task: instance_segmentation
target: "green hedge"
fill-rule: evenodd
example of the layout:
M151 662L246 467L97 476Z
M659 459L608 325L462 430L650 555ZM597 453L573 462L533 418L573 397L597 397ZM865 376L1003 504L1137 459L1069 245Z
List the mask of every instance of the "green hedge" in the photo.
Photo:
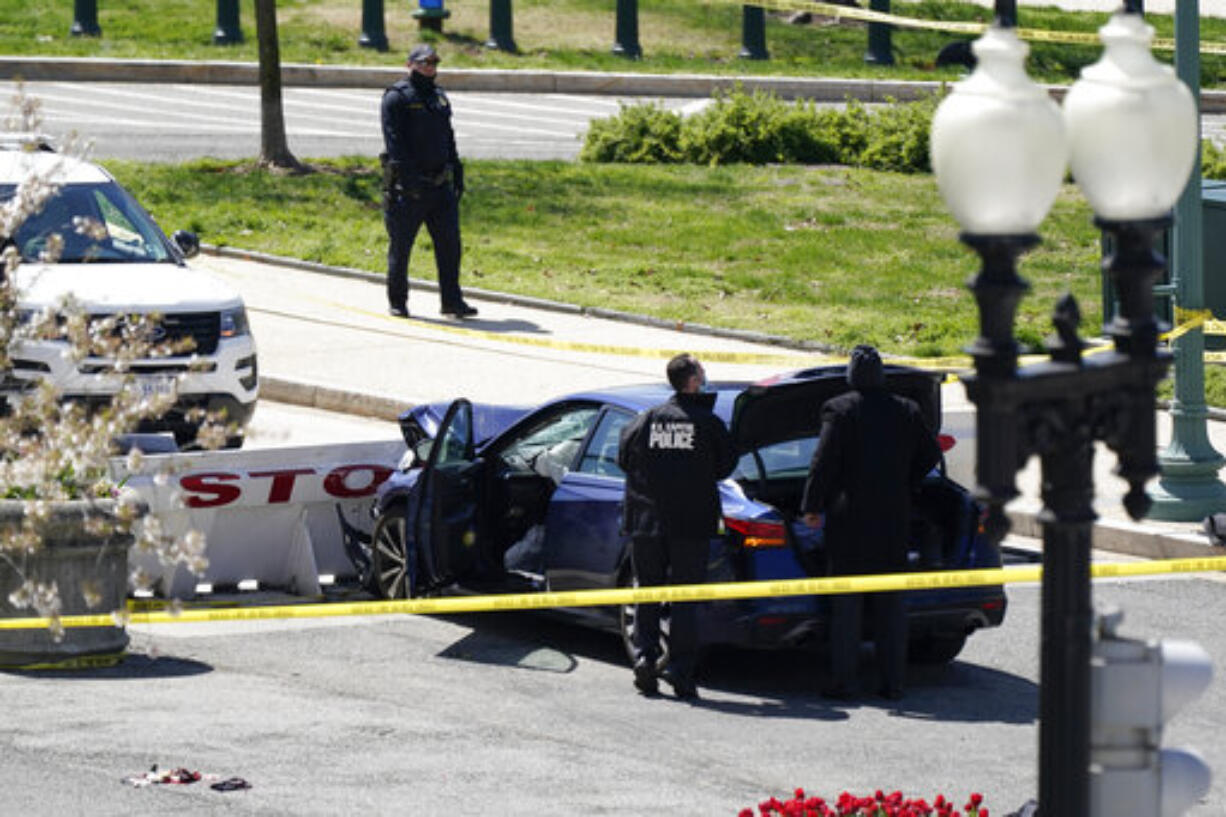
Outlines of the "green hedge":
M838 164L907 173L929 172L929 134L932 117L939 99L936 95L914 102L889 104L871 111L858 101L848 100L843 108L819 107L808 100L789 103L763 91L747 94L739 89L715 96L714 103L697 114L685 118L654 103L625 104L618 115L591 123L579 159L590 162L727 164L738 163ZM1205 178L1226 179L1226 151L1206 140L1203 144L1203 174Z
M625 104L618 115L591 123L579 158L592 162L728 164L737 163L762 164L772 163L839 164L903 172L928 172L928 129L936 103L936 96L917 102L887 105L871 112L860 102L850 99L842 109L821 107L809 101L786 102L771 94L756 92L748 95L739 89L716 96L713 104L696 114L685 118L654 103Z

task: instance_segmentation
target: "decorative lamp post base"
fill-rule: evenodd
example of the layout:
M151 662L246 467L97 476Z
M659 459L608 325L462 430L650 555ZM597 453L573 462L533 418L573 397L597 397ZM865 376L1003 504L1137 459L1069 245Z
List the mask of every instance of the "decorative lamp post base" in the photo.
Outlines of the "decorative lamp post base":
M1160 458L1163 475L1149 490L1152 505L1147 515L1151 519L1169 521L1197 521L1216 513L1226 511L1226 486L1217 477L1217 473L1224 463L1221 456L1211 460L1202 462L1188 461L1173 463Z
M1174 342L1176 391L1171 410L1172 434L1168 446L1159 454L1160 478L1150 489L1153 504L1148 514L1150 518L1168 521L1198 521L1212 514L1226 511L1226 485L1219 479L1218 472L1226 464L1226 460L1213 446L1208 437L1207 424L1208 410L1203 400L1203 356L1204 340L1200 330L1184 334ZM1193 393L1194 402L1189 403L1181 398L1181 391Z
M428 30L441 33L443 28L443 20L449 18L451 14L449 10L441 9L433 9L423 8L413 12L411 16L418 21L420 30Z

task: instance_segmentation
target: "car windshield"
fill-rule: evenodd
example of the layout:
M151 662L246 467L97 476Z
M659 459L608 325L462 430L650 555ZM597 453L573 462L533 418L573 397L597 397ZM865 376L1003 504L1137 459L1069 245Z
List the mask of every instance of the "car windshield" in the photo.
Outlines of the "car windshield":
M761 447L755 452L749 452L741 457L732 476L735 480L774 480L806 477L818 440L815 435L776 443Z
M58 259L58 263L112 262L158 262L172 260L167 244L159 228L127 192L115 182L66 184L45 203L41 211L26 218L12 240L25 262L48 260L55 235L62 244ZM0 185L0 201L9 201L15 194L15 185Z

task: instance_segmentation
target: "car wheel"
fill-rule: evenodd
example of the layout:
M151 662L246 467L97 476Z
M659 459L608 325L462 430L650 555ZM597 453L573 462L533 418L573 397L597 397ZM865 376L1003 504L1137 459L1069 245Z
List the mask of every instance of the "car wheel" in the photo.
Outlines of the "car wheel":
M635 659L634 634L637 624L637 606L633 604L624 604L619 609L619 629L625 651L632 666ZM665 603L661 605L660 626L661 655L657 663L660 667L666 666L669 655L669 630L670 626L669 605ZM619 575L618 587L639 587L638 580L628 562Z
M966 644L967 635L928 634L911 640L909 644L908 654L909 660L913 663L924 665L936 665L950 663L956 658Z
M372 588L380 597L389 599L414 597L417 593L417 584L419 574L415 548L410 547L406 512L403 507L392 507L385 511L377 520L371 536Z

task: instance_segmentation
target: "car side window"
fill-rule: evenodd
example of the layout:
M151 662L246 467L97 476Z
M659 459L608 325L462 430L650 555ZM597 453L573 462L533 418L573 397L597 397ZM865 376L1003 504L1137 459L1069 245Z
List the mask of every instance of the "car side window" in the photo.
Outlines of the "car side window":
M579 463L577 470L582 473L621 478L625 476L617 461L619 442L622 429L633 419L634 415L628 412L611 408L602 417Z
M521 434L497 453L511 469L526 471L534 470L543 475L551 475L560 467L569 467L575 450L591 428L599 411L598 406L586 404L577 406L569 406L556 413L540 418L526 427ZM564 462L546 462L552 459L564 458L568 449L571 457Z
M464 461L468 454L468 442L471 437L471 409L462 403L455 412L446 428L440 441L435 443L439 446L435 463L436 467Z

